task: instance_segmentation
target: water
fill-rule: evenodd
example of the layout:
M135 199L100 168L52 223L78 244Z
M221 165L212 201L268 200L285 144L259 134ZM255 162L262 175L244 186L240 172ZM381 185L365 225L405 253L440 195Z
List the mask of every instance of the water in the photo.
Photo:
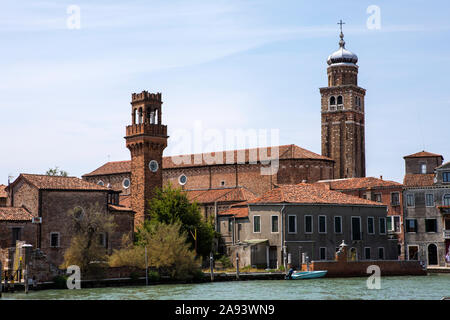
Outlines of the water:
M31 292L27 295L21 292L4 294L3 299L67 299L76 300L80 299L95 300L123 299L184 300L212 299L223 300L259 299L266 300L313 299L323 300L332 299L344 300L365 299L396 300L404 299L425 300L438 300L446 296L450 296L450 274L434 274L425 276L382 277L380 290L368 290L366 284L367 278L352 278L301 280L296 281L276 280L265 280L239 281L192 284L160 285L131 287L80 289L82 290L47 290Z

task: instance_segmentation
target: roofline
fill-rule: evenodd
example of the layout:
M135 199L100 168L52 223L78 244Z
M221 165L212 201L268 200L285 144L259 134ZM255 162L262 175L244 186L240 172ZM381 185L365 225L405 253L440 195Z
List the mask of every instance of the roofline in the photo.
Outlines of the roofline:
M303 203L281 202L277 202L273 203L265 202L261 202L259 203L248 203L249 206L253 205L268 206L282 206L286 205L291 206L297 205L308 206L337 206L358 207L377 207L381 208L383 207L387 208L388 206L387 205L379 204L372 204L374 205L366 204L349 204L327 203Z

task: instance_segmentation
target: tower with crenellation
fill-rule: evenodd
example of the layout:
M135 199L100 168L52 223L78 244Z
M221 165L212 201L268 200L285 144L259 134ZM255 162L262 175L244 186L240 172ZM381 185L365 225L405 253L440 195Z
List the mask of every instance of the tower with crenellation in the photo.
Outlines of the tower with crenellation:
M161 93L150 93L146 91L139 93L132 93L131 110L132 124L126 127L126 147L130 150L131 156L131 207L135 214L135 226L141 226L147 216L149 205L149 201L154 194L155 188L163 188L162 164L163 152L167 145L167 126L162 124L162 104Z

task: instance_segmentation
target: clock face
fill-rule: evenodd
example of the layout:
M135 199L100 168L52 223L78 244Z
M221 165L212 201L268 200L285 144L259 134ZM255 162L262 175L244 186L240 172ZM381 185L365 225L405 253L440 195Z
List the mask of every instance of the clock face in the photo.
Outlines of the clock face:
M158 162L155 160L151 160L149 163L149 167L150 171L154 172L158 172L157 171L159 167Z

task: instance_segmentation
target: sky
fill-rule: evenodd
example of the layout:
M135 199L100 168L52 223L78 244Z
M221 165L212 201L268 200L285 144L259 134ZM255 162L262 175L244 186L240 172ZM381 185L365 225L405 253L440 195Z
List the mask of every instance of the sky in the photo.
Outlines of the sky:
M0 133L2 137L0 152L0 183L6 184L9 176L15 178L21 173L43 173L56 166L77 177L90 172L108 161L128 160L131 156L125 146L125 126L131 123L131 92L163 92L163 122L168 126L169 140L164 155L175 155L188 145L179 139L194 136L195 128L202 127L201 143L192 142L203 152L228 149L225 145L208 139L208 134L224 135L227 130L278 131L278 137L272 136L256 141L259 146L274 144L294 144L320 154L320 87L327 86L326 65L327 56L338 49L340 18L346 23L343 28L347 48L359 56L359 85L366 89L366 175L402 182L404 172L403 156L424 150L443 155L445 160L450 159L450 91L447 86L450 72L450 3L446 1L393 0L325 1L212 0L171 1L94 1L90 0L52 1L27 0L2 2L0 13ZM367 10L375 6L379 11Z

